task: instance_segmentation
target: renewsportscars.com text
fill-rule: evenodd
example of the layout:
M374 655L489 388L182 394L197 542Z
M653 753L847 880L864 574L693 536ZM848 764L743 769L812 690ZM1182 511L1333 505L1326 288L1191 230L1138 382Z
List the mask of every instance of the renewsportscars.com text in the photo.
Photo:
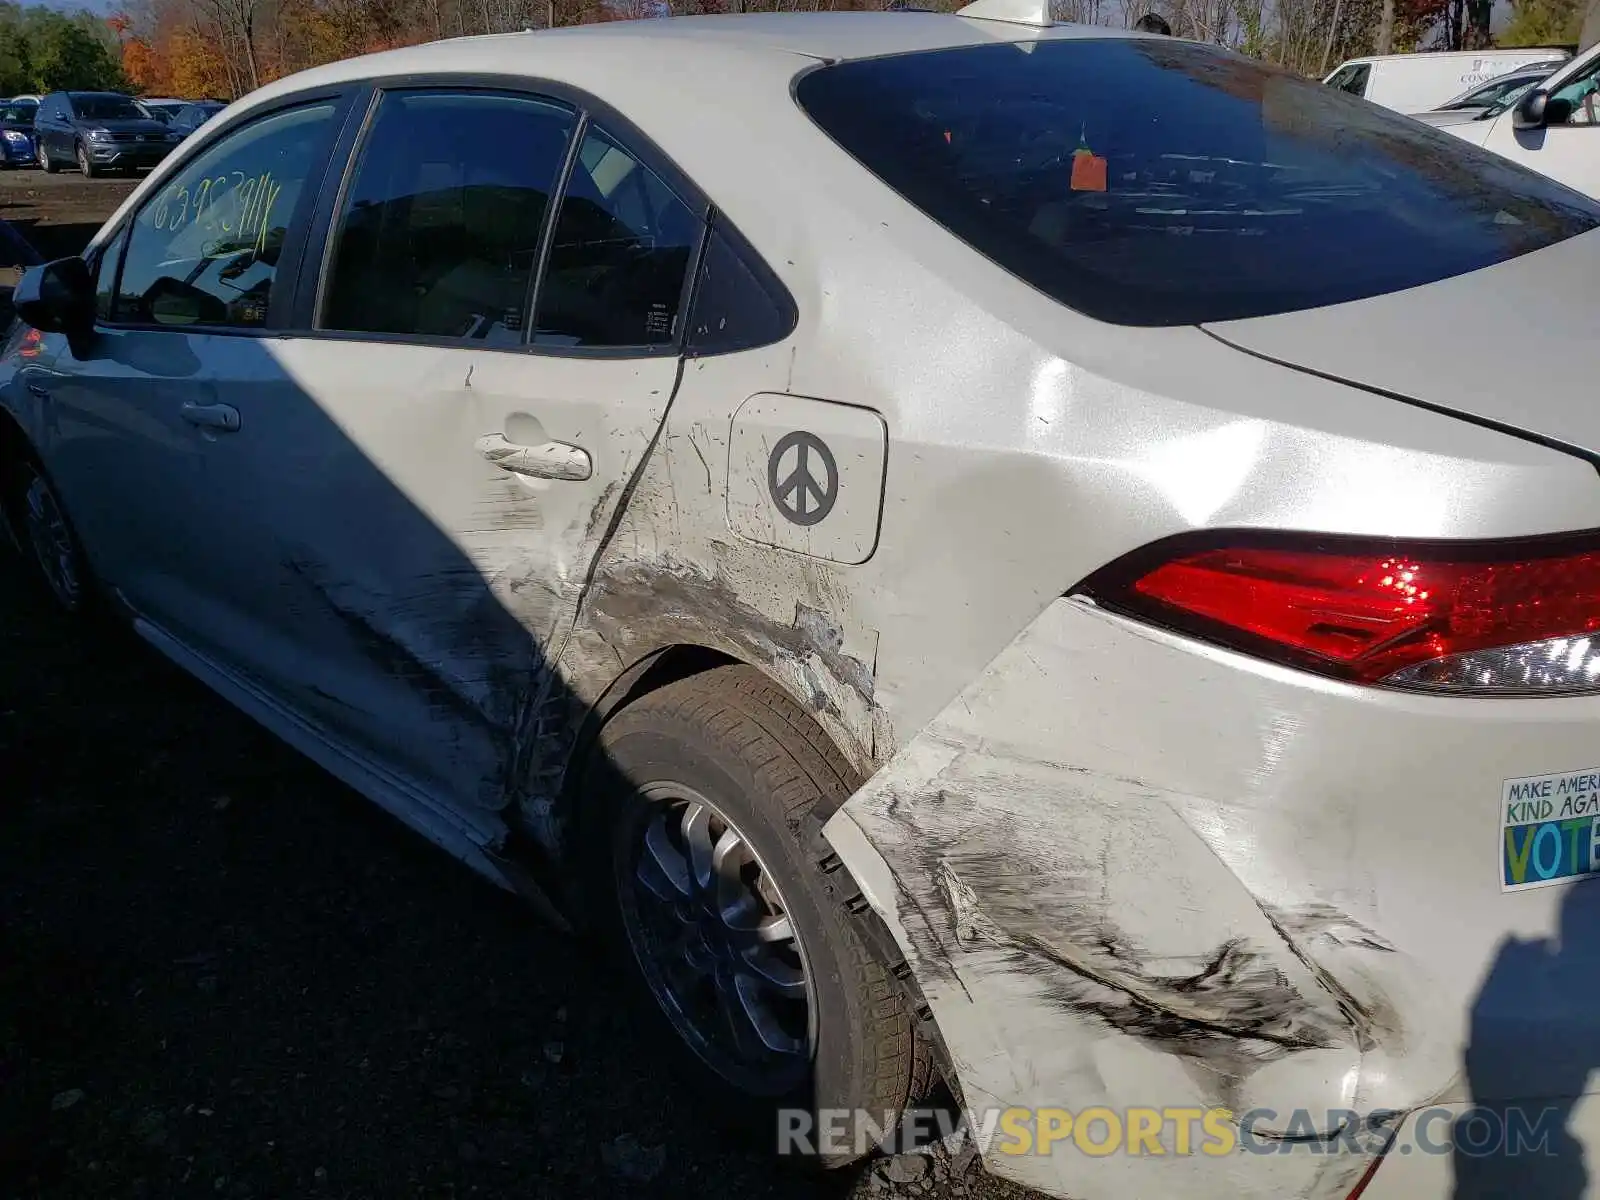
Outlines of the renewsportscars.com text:
M876 1150L895 1155L941 1140L954 1147L971 1144L984 1156L1077 1153L1095 1157L1123 1154L1135 1156L1311 1153L1371 1155L1383 1153L1404 1123L1407 1152L1478 1157L1549 1154L1565 1120L1558 1108L1460 1109L1439 1106L1421 1109L1405 1124L1406 1114L1387 1112L1359 1114L1352 1110L1294 1110L1285 1117L1276 1110L1260 1108L1238 1113L1219 1107L1132 1107L1117 1109L1102 1106L1073 1111L1065 1108L920 1109L900 1115L845 1109L784 1109L778 1113L777 1148L782 1155L863 1155Z

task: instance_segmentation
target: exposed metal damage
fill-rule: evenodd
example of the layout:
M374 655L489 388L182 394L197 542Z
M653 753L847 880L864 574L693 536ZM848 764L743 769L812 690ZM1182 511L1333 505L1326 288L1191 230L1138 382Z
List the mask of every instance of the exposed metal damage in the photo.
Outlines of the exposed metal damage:
M559 679L535 636L513 617L498 589L469 567L428 577L426 592L413 599L379 596L349 580L333 581L326 571L303 559L284 563L290 574L303 581L347 630L353 642L387 675L403 681L438 713L442 730L460 721L481 731L496 747L491 774L478 780L479 803L498 809L520 797L536 758L541 713L549 707L551 691L559 688ZM534 607L549 612L548 597Z
M847 707L871 707L874 687L872 665L845 652L843 631L827 614L798 600L793 602L793 619L788 625L770 617L740 595L724 579L670 559L651 564L631 563L609 572L598 581L592 597L591 619L596 633L625 660L646 643L672 644L672 639L721 643L731 654L786 671L816 713L839 719Z

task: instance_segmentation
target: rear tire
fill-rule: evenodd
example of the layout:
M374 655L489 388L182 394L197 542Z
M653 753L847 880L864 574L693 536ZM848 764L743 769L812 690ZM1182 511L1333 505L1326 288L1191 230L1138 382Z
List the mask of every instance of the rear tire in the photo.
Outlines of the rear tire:
M882 1130L926 1092L933 1065L895 984L869 951L842 905L851 896L820 870L807 816L818 804L842 802L853 789L854 775L821 729L779 688L753 667L733 665L707 671L648 693L608 720L583 781L591 804L583 830L590 911L600 915L602 935L676 1066L717 1117L770 1151L780 1147L779 1109L860 1109ZM874 1148L865 1144L818 1154L810 1161L842 1166Z

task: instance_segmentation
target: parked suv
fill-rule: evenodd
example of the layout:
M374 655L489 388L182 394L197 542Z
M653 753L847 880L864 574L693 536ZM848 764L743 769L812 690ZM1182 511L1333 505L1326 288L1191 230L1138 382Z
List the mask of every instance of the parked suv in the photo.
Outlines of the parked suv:
M130 95L107 92L58 92L47 95L41 102L35 125L36 154L40 166L47 172L57 171L64 162L75 162L82 174L89 178L109 169L131 169L154 167L181 138L168 130L164 123L149 116Z

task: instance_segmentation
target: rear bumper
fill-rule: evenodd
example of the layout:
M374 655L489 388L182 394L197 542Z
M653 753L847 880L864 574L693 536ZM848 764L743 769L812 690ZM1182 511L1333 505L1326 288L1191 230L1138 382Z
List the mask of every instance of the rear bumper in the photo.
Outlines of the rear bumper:
M1141 1196L1345 1198L1380 1156L1399 1118L1391 1115L1360 1137L1337 1136L1376 1117L1479 1096L1576 1095L1586 1082L1560 1048L1594 1043L1600 1019L1588 1016L1600 955L1553 937L1578 902L1600 907L1593 883L1503 892L1499 873L1503 780L1600 765L1600 699L1459 700L1348 686L1203 647L1070 601L1058 601L832 819L825 833L897 940L932 1008L969 1107L1065 1111L1227 1110L1248 1147L1182 1155L1167 1132L1164 1155L1122 1144L1090 1154L1070 1138L1044 1152L1011 1144L984 1152L991 1170L1057 1196L1102 1200ZM1448 1196L1451 1156L1397 1144L1401 1158L1444 1161L1443 1184L1413 1197Z

